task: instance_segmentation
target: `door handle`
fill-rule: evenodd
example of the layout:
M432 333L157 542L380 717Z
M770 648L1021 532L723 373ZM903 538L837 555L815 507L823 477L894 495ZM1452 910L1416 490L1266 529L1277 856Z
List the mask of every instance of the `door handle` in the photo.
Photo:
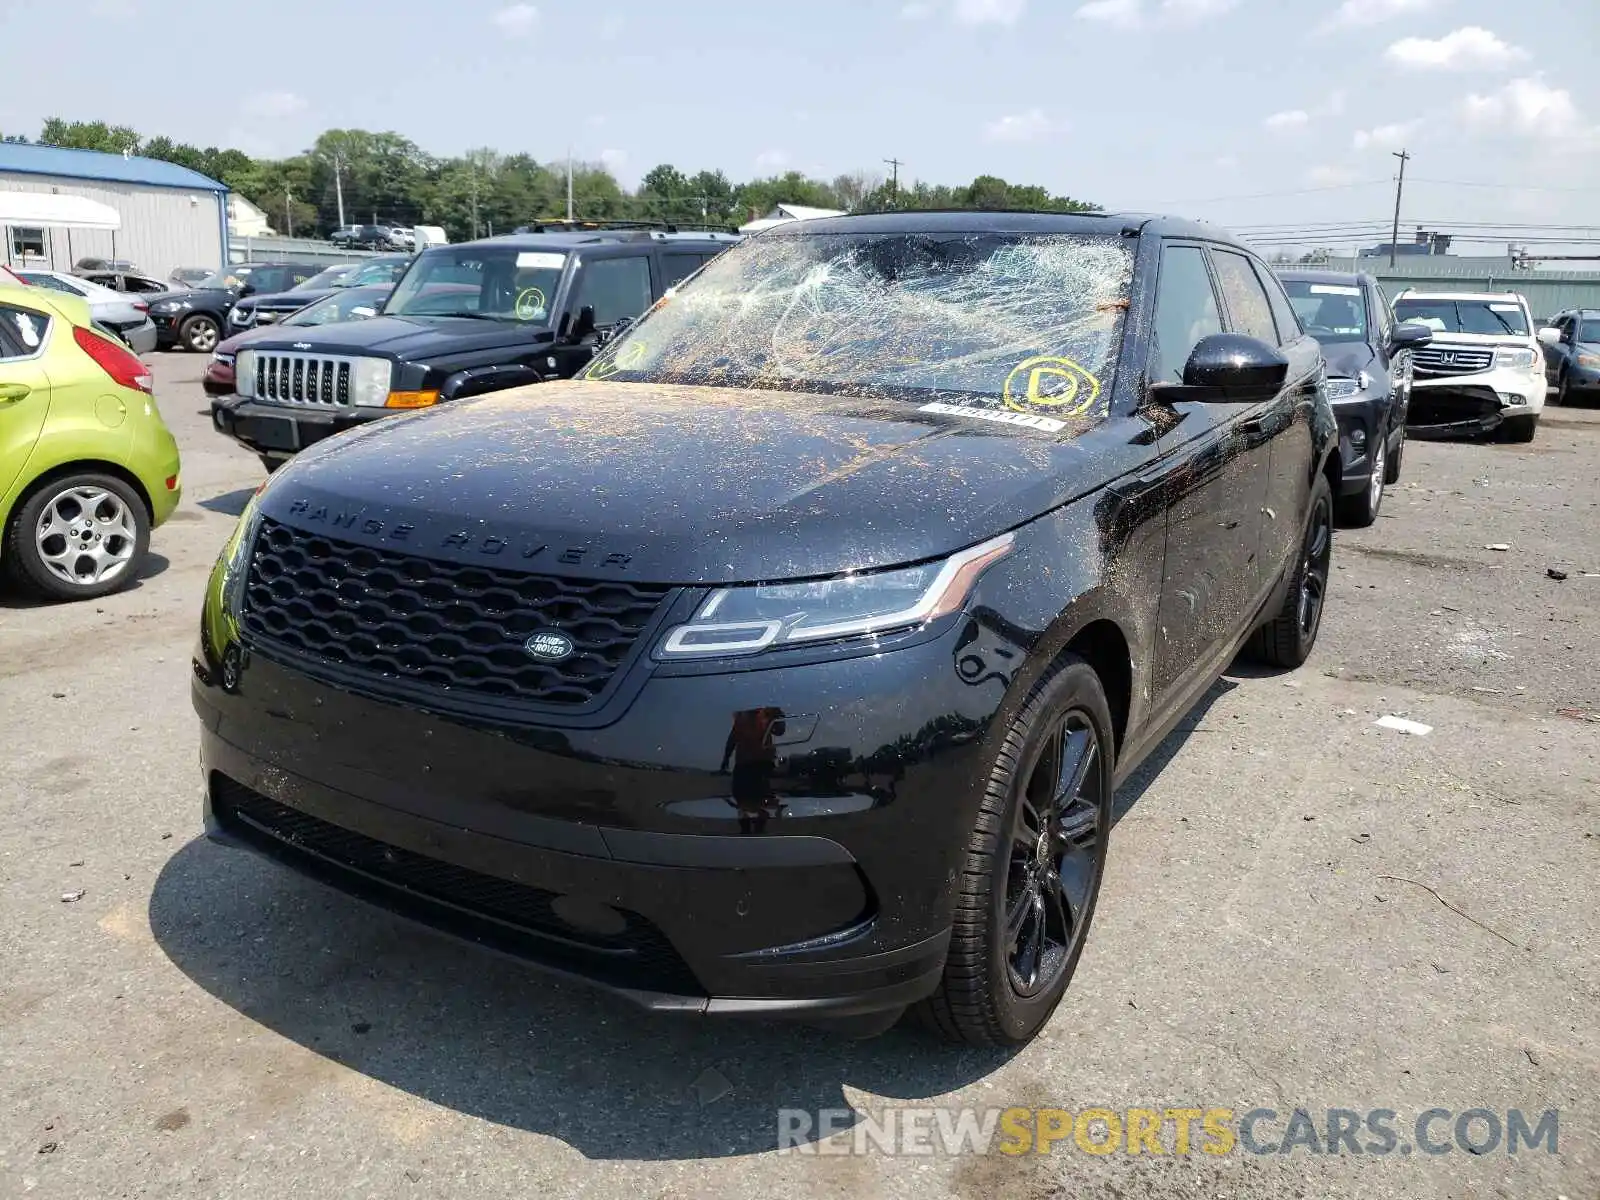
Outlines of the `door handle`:
M28 385L20 383L0 383L0 404L11 404L22 400L31 394L31 389Z

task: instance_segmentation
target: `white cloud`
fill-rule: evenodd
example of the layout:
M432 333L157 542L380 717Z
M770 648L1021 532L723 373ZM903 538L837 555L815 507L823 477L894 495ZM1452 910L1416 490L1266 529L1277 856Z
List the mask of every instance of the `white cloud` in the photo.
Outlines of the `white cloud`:
M1439 6L1444 0L1345 0L1338 9L1325 21L1318 26L1318 32L1328 32L1336 29L1372 26L1403 16L1424 12Z
M515 37L524 36L531 32L537 24L539 16L537 8L531 4L519 3L505 8L494 14L492 21L504 34Z
M285 91L271 91L251 94L244 99L241 106L243 113L248 116L269 119L277 119L291 116L306 109L307 101L297 94Z
M1147 11L1144 0L1092 0L1076 9L1076 17L1126 29L1134 29L1152 26L1175 27L1188 26L1223 15L1237 7L1239 0L1159 0L1153 11Z
M1310 114L1304 110L1296 109L1275 113L1265 118L1263 124L1269 131L1283 133L1297 131L1305 128L1310 122Z
M1048 135L1053 129L1052 123L1040 109L1035 108L1021 113L1005 115L985 127L986 140L1017 143L1036 141Z
M1337 187L1347 185L1356 181L1356 173L1347 168L1331 165L1318 165L1311 168L1306 174L1306 179L1309 184L1320 187Z
M909 21L918 21L926 19L933 14L933 5L925 2L913 2L904 4L900 11L901 19Z
M1504 131L1550 138L1561 138L1576 135L1582 131L1582 119L1569 91L1547 85L1538 77L1513 79L1503 87L1486 95L1470 94L1461 101L1459 110L1465 123L1475 130L1491 132Z
M1386 58L1405 68L1423 70L1485 70L1503 68L1530 57L1526 50L1506 42L1489 30L1476 26L1466 26L1453 31L1438 39L1412 38L1401 39L1387 48Z
M954 14L957 21L966 25L999 24L1009 26L1017 23L1025 11L1027 0L956 0Z
M776 149L769 149L758 154L755 159L755 166L758 171L765 172L776 172L784 168L789 162L789 157L786 152Z
M1352 143L1356 150L1374 149L1391 151L1403 148L1407 139L1413 135L1420 127L1421 121L1409 121L1382 125L1368 130L1357 130L1353 136Z

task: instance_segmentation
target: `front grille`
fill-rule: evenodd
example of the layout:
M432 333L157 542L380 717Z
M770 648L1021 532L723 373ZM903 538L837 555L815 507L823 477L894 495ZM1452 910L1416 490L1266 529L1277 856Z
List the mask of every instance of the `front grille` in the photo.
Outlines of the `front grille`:
M352 404L351 391L352 360L346 358L296 353L262 352L257 355L255 399L281 403L347 407Z
M573 580L436 561L341 541L264 519L251 553L242 617L245 635L258 644L280 647L344 666L378 681L398 681L443 693L515 700L571 708L599 701L671 590L622 582ZM523 647L535 632L558 629L573 641L573 653L561 662L535 661Z
M551 907L560 894L465 868L373 839L277 802L221 774L212 774L211 795L214 814L227 831L261 849L355 893L365 895L424 921L548 964L571 970L615 986L686 995L703 993L695 977L662 931L644 917L625 909L613 909L623 928L604 934L578 928L561 919Z
M1414 351L1414 368L1418 373L1438 375L1452 375L1474 373L1488 370L1492 365L1495 351L1490 348L1457 348L1430 346Z

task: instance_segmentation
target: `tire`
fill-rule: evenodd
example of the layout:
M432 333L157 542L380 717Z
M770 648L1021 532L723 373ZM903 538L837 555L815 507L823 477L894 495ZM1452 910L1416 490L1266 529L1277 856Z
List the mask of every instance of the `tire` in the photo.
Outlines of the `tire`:
M1388 480L1388 465L1386 441L1384 437L1373 438L1373 462L1368 484L1357 495L1341 497L1337 506L1340 522L1346 526L1358 528L1370 527L1377 519L1382 502L1384 487Z
M1388 464L1385 476L1385 485L1392 485L1400 482L1404 453L1406 445L1404 428L1400 432L1400 439L1394 450L1388 455Z
M1567 375L1563 373L1558 383L1555 396L1550 398L1548 402L1563 407L1570 405L1569 383Z
M1108 704L1098 676L1084 660L1068 654L1035 686L1008 730L985 787L957 881L951 941L941 982L935 993L916 1007L921 1021L951 1040L982 1046L1016 1046L1031 1040L1050 1018L1065 991L1082 952L1105 866L1112 815L1113 736ZM1055 782L1065 771L1066 763L1081 787L1067 787L1058 805ZM1042 815L1055 836L1038 836Z
M1331 490L1326 478L1320 474L1312 490L1310 510L1300 552L1292 565L1289 586L1279 613L1255 634L1250 648L1254 657L1269 665L1289 669L1297 668L1307 660L1315 644L1326 599L1332 548L1332 511Z
M220 339L220 326L215 318L202 314L196 314L186 319L179 328L179 341L187 349L192 352L208 354L214 350Z
M1501 439L1506 442L1523 444L1531 443L1535 437L1539 418L1537 414L1525 414L1506 418L1500 427Z
M77 472L55 477L35 487L17 509L7 531L4 559L17 581L37 594L53 600L80 600L104 596L135 581L149 546L150 514L133 488L118 478L94 472ZM72 553L74 540L80 542L77 554Z

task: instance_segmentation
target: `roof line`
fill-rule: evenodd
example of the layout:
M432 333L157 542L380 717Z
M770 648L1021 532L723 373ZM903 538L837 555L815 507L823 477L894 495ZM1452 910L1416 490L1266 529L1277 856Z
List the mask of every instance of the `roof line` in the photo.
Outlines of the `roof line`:
M226 184L194 172L204 183L186 184L94 176L76 176L53 170L43 170L31 167L0 164L0 173L33 175L79 182L124 184L143 187L159 187L173 190L204 191L216 194L232 193ZM107 156L121 158L120 154ZM169 164L185 169L179 164Z

